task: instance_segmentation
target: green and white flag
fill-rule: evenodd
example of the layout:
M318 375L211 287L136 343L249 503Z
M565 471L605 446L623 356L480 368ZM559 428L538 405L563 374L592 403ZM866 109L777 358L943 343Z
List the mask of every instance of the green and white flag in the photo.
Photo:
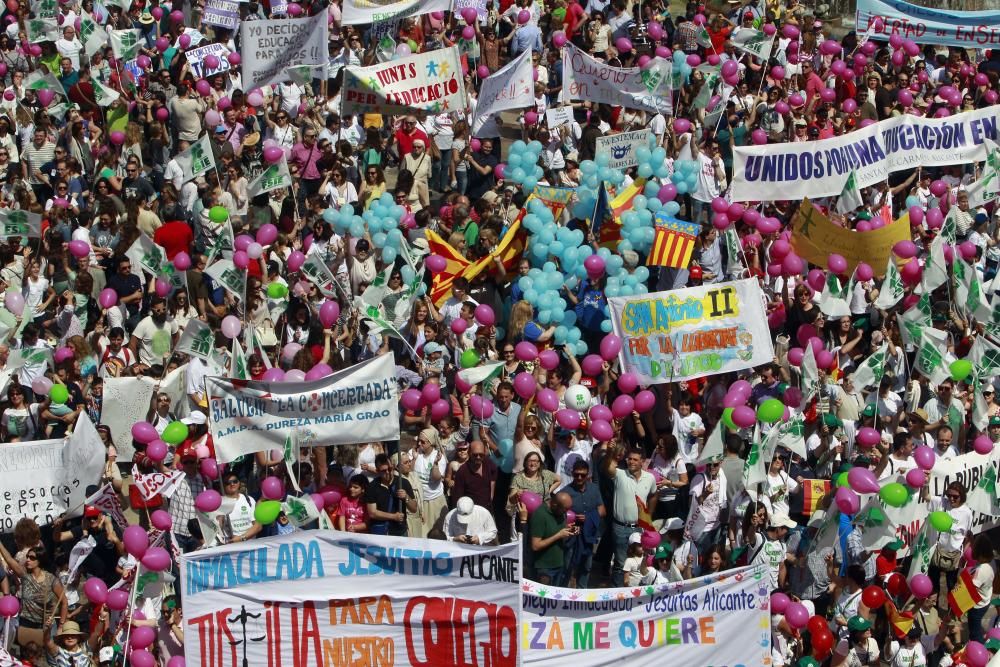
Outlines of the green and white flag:
M177 344L177 351L208 361L214 360L215 335L209 325L196 318L191 318L182 332Z
M823 314L833 318L844 317L851 317L851 312L848 300L850 297L850 293L849 289L842 286L838 278L833 272L829 272L824 286L819 305L820 310Z
M844 215L855 210L864 204L858 184L857 175L855 170L851 170L836 203L836 211L842 215Z
M54 0L40 0L34 7L35 15L39 18L49 20L55 20L58 12L58 3Z
M158 276L163 273L167 262L167 258L165 250L142 232L125 254L132 262L154 277Z
M967 504L970 510L992 517L1000 516L1000 498L997 493L997 465L1000 460L1000 454L995 447L990 456L990 460L977 484L967 493Z
M272 366L270 359L266 353L260 338L256 331L256 327L252 321L249 321L244 328L244 345L247 355L253 355L256 351L260 355L266 368L271 368Z
M804 351L803 358L800 368L801 374L801 390L803 394L803 403L807 403L811 398L819 393L821 388L819 378L818 368L812 346L807 344Z
M878 296L875 302L876 307L883 310L887 310L895 306L904 297L905 293L903 281L900 273L896 265L894 258L890 256L887 265L885 276Z
M940 383L949 377L949 365L951 360L947 351L947 345L948 337L946 333L928 327L921 330L920 335L920 341L914 363L915 368L928 378L932 386L936 388Z
M939 287L947 282L949 274L948 267L945 259L944 248L946 242L943 232L933 240L929 249L929 255L923 269L923 274L920 282L915 289L915 293L920 294L932 292Z
M62 84L56 76L44 66L41 70L34 70L25 77L25 87L30 90L36 91L41 90L48 90L65 97L66 92Z
M299 271L309 280L316 285L319 290L326 298L333 299L337 299L337 294L336 290L343 290L342 286L337 282L333 274L318 253L307 254L306 260ZM344 298L348 298L346 294Z
M998 346L983 336L976 336L970 348L966 358L972 363L974 372L978 377L987 378L1000 374L1000 346Z
M107 31L89 14L85 12L81 12L80 21L80 31L79 38L88 57L99 51L108 43L109 39Z
M727 270L728 277L736 278L744 276L744 266L740 259L742 252L742 248L735 226L731 225L724 233L723 237L726 245L728 255Z
M764 446L760 439L759 428L755 428L754 436L751 442L751 446L744 465L743 471L743 475L744 488L751 489L757 485L763 483L767 477L767 464L763 455Z
M219 259L206 268L205 273L241 301L245 300L246 286L246 271L236 267L231 260L223 259Z
M22 237L27 238L41 238L42 215L16 209L0 209L0 238Z
M232 340L231 360L230 377L242 380L247 380L251 379L249 373L245 353L237 337Z
M231 258L234 250L234 238L230 219L219 225L199 215L199 227L206 244L205 252L207 264L211 264L217 257Z
M413 307L416 302L425 292L424 278L425 272L422 267L421 270L415 274L413 279L409 284L404 286L403 290L395 305L393 316L393 323L398 328L403 328L409 320Z
M401 340L411 351L414 358L418 358L417 352L398 328L384 317L379 307L372 305L367 305L362 312L361 319L366 323L370 334L383 334Z
M975 267L967 263L959 257L955 257L952 266L955 283L956 302L968 316L972 316L981 321L985 321L991 318L992 311L985 293L985 287L980 280L978 272Z
M487 363L467 369L463 369L458 372L458 377L471 385L487 382L495 377L499 377L503 370L504 362L496 362L494 363Z
M765 32L749 28L739 28L732 33L730 37L731 42L740 50L762 60L767 60L770 54L775 35L768 36Z
M853 381L856 388L861 389L874 387L878 387L884 375L886 362L888 354L888 343L883 343L882 346L861 363L853 373Z
M193 143L185 150L181 152L174 158L183 173L183 181L187 182L201 175L214 168L216 164L208 133L205 133L202 137Z
M53 21L40 18L26 20L26 25L28 41L32 43L39 43L47 41L55 42L62 38L61 30L57 24ZM42 67L47 73L52 74L46 67Z
M716 87L721 80L721 75L718 73L705 74L704 82L691 106L695 108L705 109L715 91Z
M719 421L707 439L704 446L695 463L700 464L706 463L710 460L715 458L724 456L724 438L727 431L726 426Z
M787 421L779 422L772 427L766 436L765 447L765 460L770 461L779 446L806 459L808 454L804 437L805 429L804 416L800 413L796 413Z
M141 45L142 33L140 29L127 29L125 30L110 30L108 33L110 42L115 58L124 61L134 60L137 56Z
M978 208L996 199L1000 194L1000 147L993 140L986 140L987 148L987 158L984 165L981 177L966 188L968 194L970 208Z
M957 239L957 222L956 217L958 210L957 206L952 206L949 211L943 222L939 237L949 244L955 245Z
M292 186L292 180L288 167L286 158L283 156L280 162L269 166L248 185L248 194L249 198L281 188Z
M936 542L932 541L929 536L929 521L925 521L920 530L914 539L910 547L911 562L908 579L916 574L925 574L929 571L930 561L932 557ZM968 496L971 498L971 491Z
M900 317L900 329L904 342L908 345L915 346L919 344L922 329L932 327L932 309L929 293L924 293L913 307L904 312Z
M121 97L121 94L109 87L103 85L96 79L92 79L91 82L94 92L95 100L98 106L105 107L110 106Z
M389 290L388 285L389 280L392 273L395 268L395 264L388 264L381 272L377 273L375 277L364 291L356 300L359 308L364 309L370 306L374 306L379 307L382 303Z
M704 24L702 24L697 26L696 36L696 41L698 45L704 48L709 49L713 48L713 44L711 40L711 37Z

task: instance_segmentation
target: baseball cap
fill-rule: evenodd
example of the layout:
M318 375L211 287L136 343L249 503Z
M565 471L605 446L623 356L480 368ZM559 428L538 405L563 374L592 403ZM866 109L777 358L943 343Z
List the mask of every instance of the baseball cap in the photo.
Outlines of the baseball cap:
M660 532L667 532L673 530L678 530L683 529L684 525L684 521L677 517L672 517L665 522Z
M193 460L197 460L197 455L193 447L186 447L181 449L178 456L181 461Z
M106 646L102 648L101 647L98 657L99 662L104 662L113 660L115 656L115 652L113 646Z
M897 551L903 548L904 544L902 540L897 538L891 542L885 545L883 548L893 551Z
M793 529L797 526L797 523L789 518L787 514L777 514L777 513L771 516L769 524L769 528L774 528L783 527Z
M425 344L423 348L423 352L426 357L432 354L439 353L443 351L443 347L439 344L434 342L430 342Z
M218 133L225 133L227 130L225 126L220 124L215 128L215 132Z
M868 404L862 412L862 416L868 418L876 416L876 408L874 404Z
M192 412L186 417L182 418L181 422L188 425L203 425L208 421L205 413L196 410Z
M642 533L638 532L632 533L629 537L628 541L629 545L642 543L641 542Z
M101 511L97 507L90 505L85 506L84 515L87 518L92 518L101 516Z
M458 501L456 505L456 519L459 523L466 524L470 521L475 505L473 500L467 496L463 496Z
M872 626L872 622L859 616L853 616L848 622L848 627L849 631L854 632L864 631L870 629Z
M1000 426L1000 416L994 416L989 419L989 426Z
M654 559L669 559L672 555L672 547L667 544L661 543L657 548L654 554Z

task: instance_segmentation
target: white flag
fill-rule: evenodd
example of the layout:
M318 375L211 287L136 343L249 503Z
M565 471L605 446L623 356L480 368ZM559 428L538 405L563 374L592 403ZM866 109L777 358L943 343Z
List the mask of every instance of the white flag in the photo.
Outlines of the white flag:
M193 317L187 323L178 341L176 351L198 357L206 361L210 361L214 355L215 341L215 334L207 324Z
M472 124L474 134L483 125L490 116L501 111L533 106L535 102L533 74L531 59L531 50L527 49L516 58L493 74L482 81L475 117Z
M215 159L207 132L198 140L190 145L188 149L178 154L175 158L178 165L182 170L184 182L190 181L215 167Z
M124 30L109 30L110 43L112 47L114 56L121 61L128 61L136 58L139 52L142 38L142 32L138 29L128 29Z
M900 274L897 268L894 257L890 256L887 263L886 273L878 296L875 302L876 307L885 310L893 307L902 299L905 294L904 285Z
M286 158L282 157L280 162L269 166L248 185L248 195L251 199L259 194L266 193L279 188L288 187L292 186L292 180L288 167Z
M864 204L858 184L857 175L855 170L851 170L836 204L836 211L843 215L855 210Z
M761 60L766 60L770 53L771 47L774 39L774 35L769 36L765 33L751 28L740 28L733 32L730 39L735 46L741 50Z

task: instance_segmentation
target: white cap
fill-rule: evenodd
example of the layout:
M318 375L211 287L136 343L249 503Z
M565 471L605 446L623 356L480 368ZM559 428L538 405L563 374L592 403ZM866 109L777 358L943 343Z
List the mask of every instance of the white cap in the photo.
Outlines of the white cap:
M473 500L467 496L463 496L458 501L456 505L456 520L460 523L466 524L470 521L475 505Z
M110 646L107 646L100 649L98 658L100 662L110 661L114 659L114 648Z
M769 523L769 528L784 527L790 529L794 529L797 525L797 523L789 518L787 514L776 514L771 516Z
M672 517L665 522L660 532L667 532L673 530L678 530L684 528L684 521L677 517Z
M188 425L201 425L206 424L207 420L205 413L196 410L192 412L186 417L182 418L181 422Z

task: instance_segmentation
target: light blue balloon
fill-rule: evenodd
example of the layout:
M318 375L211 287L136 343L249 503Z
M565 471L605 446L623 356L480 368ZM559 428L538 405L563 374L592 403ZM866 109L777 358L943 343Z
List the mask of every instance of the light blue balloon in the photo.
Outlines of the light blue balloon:
M654 172L653 168L648 164L642 164L638 166L637 172L638 176L642 178L647 179L653 176Z
M649 276L649 271L647 267L643 266L639 266L634 270L633 274L636 278L639 283L644 283L648 280Z
M557 345L564 345L567 340L568 328L564 326L560 325L556 327L554 334L555 341Z
M355 222L351 224L350 229L351 236L358 238L362 237L365 232L364 224Z
M521 155L512 153L508 156L506 164L512 168L521 166L522 162Z
M505 176L516 183L520 183L524 181L526 175L524 169L520 167L516 167L510 172L509 177L505 171Z
M388 264L394 262L397 257L397 251L394 247L386 246L382 248L382 258L384 262Z
M906 198L905 203L906 207L909 208L915 206L919 206L920 204L919 199L915 196L911 195Z
M523 140L518 139L513 142L510 147L509 152L512 153L521 153L525 150L527 146Z
M612 330L612 324L609 318L602 321L600 326L603 333L610 333Z
M620 288L616 285L612 285L609 283L605 289L605 295L610 298L612 298L620 296Z
M674 184L678 194L687 194L689 190L688 182L685 180Z
M524 179L522 183L522 187L523 191L530 193L537 185L538 180L534 175L529 175Z
M325 222L329 224L334 224L338 217L338 211L332 208L328 208L324 210L322 216Z
M402 280L405 284L411 283L415 278L415 271L408 264L404 264L400 269L400 273Z

